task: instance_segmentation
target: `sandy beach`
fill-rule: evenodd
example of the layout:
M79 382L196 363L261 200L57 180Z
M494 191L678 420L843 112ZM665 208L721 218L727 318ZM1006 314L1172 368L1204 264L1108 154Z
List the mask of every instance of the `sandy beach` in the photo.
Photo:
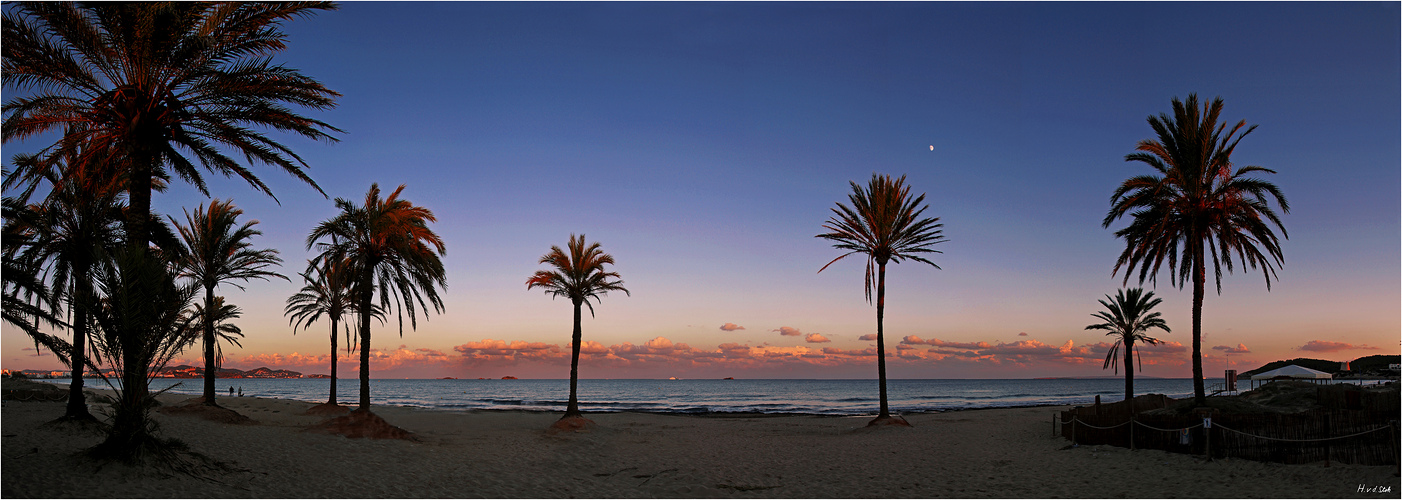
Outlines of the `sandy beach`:
M1398 468L1333 464L1284 465L1235 460L1204 461L1200 457L1095 446L1068 448L1065 439L1051 437L1052 407L977 410L907 415L914 428L864 429L867 417L770 416L717 417L629 413L591 414L598 427L583 433L550 434L545 431L559 414L519 412L460 412L381 406L374 410L391 423L417 434L419 441L353 439L303 431L322 418L302 415L310 403L250 397L227 397L221 403L257 421L255 425L220 424L193 417L155 414L165 436L182 439L194 450L234 468L211 479L138 471L124 465L98 465L74 455L101 440L99 435L76 435L39 426L61 415L64 402L3 402L3 496L8 497L362 498L521 497L1019 497L1118 498L1122 497L1269 498L1294 497L1396 497ZM1391 487L1392 494L1358 493L1359 485ZM186 396L162 396L169 403Z

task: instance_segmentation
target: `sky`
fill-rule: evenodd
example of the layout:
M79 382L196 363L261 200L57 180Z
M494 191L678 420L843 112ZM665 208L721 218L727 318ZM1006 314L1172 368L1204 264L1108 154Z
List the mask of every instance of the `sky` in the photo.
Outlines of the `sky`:
M307 113L345 131L334 144L276 135L308 161L312 178L331 196L361 202L372 182L436 213L433 229L447 242L445 312L421 316L417 329L375 326L373 378L568 378L572 306L524 286L542 254L579 232L614 256L629 295L607 294L584 319L580 378L875 378L875 309L863 297L863 259L849 258L817 271L842 253L817 237L835 205L874 173L902 176L945 226L936 268L908 261L888 268L885 328L889 375L894 378L1015 378L1099 376L1110 338L1086 329L1105 296L1138 282L1110 272L1125 243L1112 235L1126 220L1102 228L1112 192L1124 179L1152 171L1123 157L1153 134L1145 118L1170 112L1173 97L1224 98L1223 121L1260 125L1232 154L1236 165L1264 165L1290 202L1283 264L1268 290L1260 270L1237 268L1203 304L1203 353L1207 376L1297 357L1342 360L1398 352L1402 324L1399 78L1399 3L1386 3L559 3L356 2L285 25L289 48L275 58L343 94L334 110ZM328 324L295 333L281 311L301 282L276 280L217 290L242 309L243 348L226 347L226 366L329 373ZM280 251L283 274L296 279L310 255L304 239L314 225L337 214L332 201L283 172L257 166L277 201L241 182L210 174L210 194L234 201L263 233L253 245ZM1143 349L1143 377L1188 377L1191 373L1191 288L1174 288L1164 274L1153 289L1172 332L1156 334L1165 343ZM5 324L0 362L7 369L59 369L59 364ZM153 199L153 211L179 218L210 199L179 183ZM355 377L359 356L347 356L342 338L340 376ZM4 144L5 158L46 145L35 141ZM196 349L174 363L199 365Z

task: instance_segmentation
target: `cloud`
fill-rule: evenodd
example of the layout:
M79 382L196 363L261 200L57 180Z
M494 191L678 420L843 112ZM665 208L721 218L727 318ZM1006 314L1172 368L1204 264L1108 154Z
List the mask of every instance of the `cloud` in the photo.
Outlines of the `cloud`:
M485 339L477 342L471 342L454 347L453 350L465 356L476 354L495 356L539 355L543 353L560 351L559 345L536 342L514 341L509 343L501 340Z
M749 356L751 349L748 345L744 345L733 343L723 343L718 346L719 351L720 350L724 357L731 358L741 358Z
M798 336L803 335L799 329L787 326L782 326L779 328L771 331L779 332L783 336Z
M1243 354L1252 352L1245 345L1240 343L1235 347L1225 345L1215 346L1211 348L1214 350L1220 350L1227 354Z
M1169 354L1184 353L1188 351L1188 347L1179 342L1173 341L1161 341L1157 344L1152 345L1146 344L1136 344L1136 347L1143 352L1152 352L1162 354Z
M877 334L867 334L859 337L858 340L865 341L877 341Z
M876 350L873 348L869 348L857 350L846 350L838 348L832 348L828 347L821 350L823 354L846 357L872 357L876 355Z
M1301 350L1324 353L1348 350L1375 350L1379 348L1362 344L1356 346L1348 343L1314 340L1312 340L1297 349Z
M1024 336L1022 337L1029 336L1029 334L1025 332L1021 332L1017 334L1019 335L1017 336Z
M986 349L993 346L985 342L972 342L966 343L952 342L948 342L937 339L924 340L917 336L905 336L900 343L907 345L920 345L922 344L957 349Z
M230 359L231 363L249 367L255 367L266 366L272 368L282 369L295 368L320 370L321 373L329 369L330 361L330 355L303 355L297 352L286 355L277 353L248 355L236 360ZM203 360L197 360L187 363L172 362L169 366L177 366L181 364L190 364L194 366L203 366ZM341 361L355 361L343 352L339 356Z
M609 352L609 348L596 341L582 341L580 350L582 355L585 354L606 354Z
M817 333L812 333L805 336L805 341L809 343L824 343L831 342L831 340Z
M744 330L745 327L732 323L727 322L719 327L720 330L725 331L729 331Z

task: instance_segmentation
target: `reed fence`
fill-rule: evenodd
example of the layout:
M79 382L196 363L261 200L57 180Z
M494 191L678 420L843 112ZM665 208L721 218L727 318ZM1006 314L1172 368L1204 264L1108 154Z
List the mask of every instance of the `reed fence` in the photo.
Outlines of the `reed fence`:
M1076 408L1059 413L1060 423L1053 422L1060 435L1078 444L1154 449L1220 458L1227 457L1292 464L1324 461L1364 465L1399 465L1397 403L1387 409L1369 409L1386 403L1385 396L1371 401L1368 396L1340 396L1343 408L1327 408L1292 414L1222 414L1209 409L1195 415L1145 414L1141 412L1166 406L1174 400L1157 395L1148 395L1125 402ZM1210 428L1205 425L1204 417L1210 417Z

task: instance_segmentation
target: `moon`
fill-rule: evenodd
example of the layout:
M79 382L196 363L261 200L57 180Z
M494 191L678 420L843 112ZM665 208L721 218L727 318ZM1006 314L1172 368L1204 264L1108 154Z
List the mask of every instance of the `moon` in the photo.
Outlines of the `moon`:
M930 145L929 147L932 152L934 149L933 145Z

